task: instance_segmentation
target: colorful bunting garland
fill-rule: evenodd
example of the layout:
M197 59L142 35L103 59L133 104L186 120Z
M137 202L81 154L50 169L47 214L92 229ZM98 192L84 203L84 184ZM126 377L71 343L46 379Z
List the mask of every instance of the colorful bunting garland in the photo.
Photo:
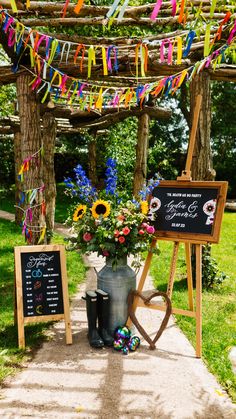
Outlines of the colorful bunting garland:
M16 207L20 209L23 213L22 226L22 234L24 234L27 243L30 244L32 243L33 232L40 233L38 244L42 243L44 239L46 232L46 226L32 226L33 216L33 210L40 207L41 214L45 217L46 211L46 206L44 198L41 203L37 204L39 194L42 194L45 188L44 184L39 187L19 192L19 201ZM37 168L40 163L40 157L43 152L42 146L37 152L30 156L25 159L22 164L18 173L18 178L22 183L24 179L24 173L29 171L32 164L36 165ZM25 204L26 209L21 208Z
M160 53L160 64L165 62L171 65L175 60L176 64L181 64L184 58L186 59L191 50L191 47L194 39L197 35L195 31L191 30L175 37L151 42L146 41L141 41L136 45L129 47L125 46L105 45L88 45L59 40L25 26L20 22L5 11L7 10L0 10L3 25L2 29L8 36L8 47L14 47L17 55L21 53L22 45L25 47L30 47L30 54L31 66L33 67L41 45L45 45L45 57L40 59L45 59L44 68L44 79L47 68L45 67L52 64L53 60L57 59L61 62L68 62L70 53L72 47L76 46L73 58L74 65L79 64L79 70L82 75L85 57L88 61L87 78L91 77L92 68L96 63L97 57L102 59L103 75L106 76L114 71L118 73L119 67L119 55L128 48L133 48L135 57L134 62L136 70L136 78L146 76L148 63L149 49L155 45L156 49L156 53ZM212 28L208 25L201 30L205 32L204 52L204 56L208 56L213 47L215 42L220 40L223 28L228 22L231 16L231 12L227 12L224 19L220 24L216 31L216 35L211 41L210 32ZM14 70L17 71L17 65ZM182 54L182 47L184 50Z
M82 110L101 109L108 106L118 107L122 105L129 107L136 104L141 106L150 93L154 96L174 94L184 81L189 81L204 68L212 64L214 69L225 57L225 51L230 46L234 39L236 31L236 20L233 24L226 44L211 53L215 42L221 38L223 23L228 23L231 13L227 13L217 30L217 37L210 39L210 28L207 26L204 47L204 59L185 70L169 77L162 78L153 83L128 87L119 88L111 86L110 81L96 84L69 76L51 65L57 54L61 53L61 61L68 58L70 42L63 42L62 49L58 40L28 29L27 39L23 39L25 28L14 18L4 11L0 11L2 15L2 29L8 36L9 46L14 47L16 51L20 51L19 45L25 49L29 47L32 71L34 78L31 83L32 89L38 92L44 91L42 103L46 100L49 94L53 96L55 101L66 101L69 105L74 104ZM166 62L171 65L173 61L173 50L177 51L176 63L182 63L182 58L186 57L191 49L192 42L197 34L192 30L188 32L184 49L181 36L171 39L159 40L160 52L160 62ZM88 63L88 78L91 74L91 67L96 64L96 48L102 48L102 57L104 74L118 70L118 47L113 45L109 46L96 46L90 45L87 51ZM148 53L148 43L140 42L135 47L135 55L136 77L145 77L147 69ZM80 69L82 69L86 46L81 44L77 46L76 52L74 56L75 63L81 54ZM46 48L45 59L38 54L39 45L45 41ZM29 162L25 161L22 170L22 175Z

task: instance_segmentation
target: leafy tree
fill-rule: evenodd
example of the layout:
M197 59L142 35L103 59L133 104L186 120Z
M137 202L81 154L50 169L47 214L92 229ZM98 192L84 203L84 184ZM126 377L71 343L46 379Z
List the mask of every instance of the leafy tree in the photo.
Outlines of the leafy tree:
M0 186L6 186L14 183L14 157L13 144L13 140L12 136L0 136L0 153L1 157L0 174ZM5 86L1 86L0 95L0 117L8 116L14 113L14 102L16 94L15 85L7 85Z
M160 176L166 179L175 179L178 174L180 174L184 166L184 162L186 151L185 152L188 135L188 127L179 107L178 97L175 99L166 99L161 101L160 105L172 109L172 117L167 121L158 121L156 120L151 122L150 131L148 166L148 173L149 177L158 172Z
M232 198L236 198L236 127L235 123L236 113L236 106L235 101L236 87L235 83L225 82L214 82L212 85L212 133L211 131L212 141L213 157L214 167L216 171L216 179L229 181L229 189L228 196Z

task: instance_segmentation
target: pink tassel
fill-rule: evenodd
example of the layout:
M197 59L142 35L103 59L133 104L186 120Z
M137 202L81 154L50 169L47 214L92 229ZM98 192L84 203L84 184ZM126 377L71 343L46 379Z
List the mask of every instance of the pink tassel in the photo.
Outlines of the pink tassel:
M171 41L169 42L168 57L168 65L172 65L173 48L173 45Z
M176 0L171 0L172 8L172 16L175 16L176 15L176 11L177 7Z
M154 21L155 21L155 20L157 17L162 4L162 0L157 0L156 4L151 15L150 19Z
M227 44L230 44L232 41L236 32L236 19L234 25L234 26L230 33L229 37L227 41Z

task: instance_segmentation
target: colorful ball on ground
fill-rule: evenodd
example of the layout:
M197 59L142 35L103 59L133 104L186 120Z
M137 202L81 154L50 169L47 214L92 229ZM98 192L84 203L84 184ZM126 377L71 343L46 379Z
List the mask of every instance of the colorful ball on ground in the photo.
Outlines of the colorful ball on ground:
M115 339L117 339L121 338L127 340L129 340L131 336L131 332L128 327L124 326L125 327L118 327L115 332Z
M118 351L122 350L125 345L125 340L121 338L117 339L115 339L113 343L113 345L114 349Z
M122 350L122 351L124 355L128 355L129 349L127 345L125 345Z
M134 336L131 338L130 339L128 343L128 348L130 351L134 351L139 347L140 343L140 338L138 336Z

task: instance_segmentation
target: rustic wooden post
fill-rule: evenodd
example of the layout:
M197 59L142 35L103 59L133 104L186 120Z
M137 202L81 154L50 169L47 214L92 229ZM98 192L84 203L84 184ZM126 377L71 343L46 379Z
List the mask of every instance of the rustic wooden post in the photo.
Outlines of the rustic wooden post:
M97 133L95 132L94 134L90 136L90 139L88 145L88 170L89 178L91 181L93 186L97 186L98 185L98 181L96 165L97 159L97 152L96 147L97 143L96 139Z
M52 113L47 112L42 116L43 128L43 146L44 150L43 157L43 182L45 186L45 191L44 191L46 206L46 212L45 216L47 232L47 244L51 243L51 240L54 228L55 206L56 194L55 171L54 170L54 154L56 135L56 122L54 117Z
M18 177L18 173L20 169L21 163L22 165L21 148L21 135L19 131L15 131L14 134L14 152L15 172L15 200L16 204L15 213L15 223L19 225L21 223L22 219L23 213L18 206L19 200L19 195L21 188L21 186Z
M196 99L199 94L202 96L202 101L200 111L198 127L196 134L196 138L191 169L192 179L195 180L203 180L210 181L214 180L215 174L213 167L210 139L211 127L211 99L210 78L209 74L203 71L193 79L190 85L190 117L193 124L193 117L196 104Z
M139 117L138 122L138 136L136 148L136 160L134 173L133 194L136 197L138 193L142 188L146 180L147 170L147 160L148 146L149 124L150 118L148 114L145 113Z
M24 172L23 176L22 187L23 192L42 187L42 168L43 162L41 158L41 150L42 144L41 140L40 117L40 112L39 103L37 102L36 95L31 89L29 85L32 80L31 76L27 74L20 74L17 79L17 96L19 108L21 145L21 156L23 161L31 156L35 155L35 158L30 161L29 166L29 170ZM42 194L38 193L31 205L32 209L32 219L28 218L27 223L32 233L31 244L37 244L40 236L40 228L44 223L41 205L42 201Z

